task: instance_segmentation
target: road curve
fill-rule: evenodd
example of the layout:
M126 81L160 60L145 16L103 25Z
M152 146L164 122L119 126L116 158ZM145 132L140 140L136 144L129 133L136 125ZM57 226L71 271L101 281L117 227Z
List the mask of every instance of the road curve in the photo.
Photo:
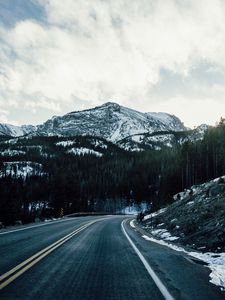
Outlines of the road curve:
M20 231L11 232L0 236L0 299L65 299L105 299L127 299L131 300L148 299L156 300L165 299L198 299L211 300L225 299L223 293L209 282L209 269L188 260L185 255L154 243L150 243L142 238L139 232L130 227L130 219L119 216L96 217L90 216L70 219L62 222L57 222L44 226L33 227ZM123 226L120 225L124 219Z

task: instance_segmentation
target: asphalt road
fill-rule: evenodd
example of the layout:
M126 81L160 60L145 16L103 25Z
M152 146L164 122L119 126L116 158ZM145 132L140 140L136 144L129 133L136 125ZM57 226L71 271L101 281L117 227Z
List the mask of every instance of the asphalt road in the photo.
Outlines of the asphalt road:
M209 270L204 266L193 262L183 254L172 250L166 247L144 240L139 232L130 227L130 219L119 216L97 217L82 217L51 223L44 226L30 227L20 230L0 235L0 299L42 299L79 299L83 300L90 299L127 299L131 300L148 299L154 300L167 299L213 300L225 299L225 295L215 286L209 283Z

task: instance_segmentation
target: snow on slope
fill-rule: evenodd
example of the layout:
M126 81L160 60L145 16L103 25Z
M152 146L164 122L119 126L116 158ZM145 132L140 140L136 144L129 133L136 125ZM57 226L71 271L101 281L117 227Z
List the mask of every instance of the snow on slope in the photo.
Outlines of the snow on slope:
M73 148L67 151L67 153L73 154L76 155L83 155L87 154L90 155L94 155L98 157L102 157L103 154L97 151L95 151L91 149L83 147L79 147L81 148Z
M5 150L1 152L0 151L0 156L8 156L12 157L15 156L24 155L27 153L24 151L9 149L7 149Z
M161 112L151 112L146 114L154 120L158 120L156 121L162 124L160 125L165 128L161 129L163 130L182 131L184 130L184 126L182 122L176 116ZM189 128L185 128L186 130Z
M65 140L67 141L61 141L56 143L56 146L59 146L66 147L74 145L74 141L70 140Z
M6 136L14 136L12 137L22 136L31 132L35 132L36 131L36 127L31 125L15 126L16 125L5 124L1 123L3 124L0 124L0 137L1 135Z
M0 170L0 177L9 176L9 175L13 177L19 177L26 178L26 176L37 175L43 175L42 166L41 164L29 161L14 161L12 162L3 162L3 165L1 169Z
M144 217L143 228L153 236L144 238L166 245L176 250L185 252L192 256L208 263L211 270L210 279L211 282L222 287L225 291L225 234L224 236L225 220L224 214L225 206L225 175L198 185L194 185L190 188L179 193L174 196L174 202L165 208ZM185 250L179 250L181 246L186 246ZM172 241L174 244L168 244L167 241Z
M19 136L23 135L23 131L21 127L8 124L0 124L0 135L18 136Z

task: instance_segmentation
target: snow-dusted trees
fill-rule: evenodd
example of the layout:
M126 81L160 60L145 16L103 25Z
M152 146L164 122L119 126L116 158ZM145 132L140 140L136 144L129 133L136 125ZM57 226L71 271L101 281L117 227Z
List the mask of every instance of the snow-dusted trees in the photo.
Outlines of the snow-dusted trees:
M225 125L223 120L216 126L208 129L203 140L195 142L187 142L172 148L165 147L160 150L150 150L134 153L125 151L112 144L108 143L101 158L88 154L78 156L67 153L64 146L56 146L61 138L55 137L36 137L18 142L20 149L26 153L10 158L15 164L19 161L32 161L34 166L42 165L42 172L37 174L29 174L25 177L18 176L18 171L6 172L4 164L9 158L5 156L0 156L0 221L11 223L16 219L22 219L28 221L35 218L35 216L44 217L51 215L59 215L60 209L64 209L65 214L82 211L116 212L131 202L139 203L143 201L152 202L152 208L156 209L172 201L174 194L194 184L198 184L225 174ZM76 146L90 147L90 140L86 137L76 137ZM98 151L103 151L100 141Z

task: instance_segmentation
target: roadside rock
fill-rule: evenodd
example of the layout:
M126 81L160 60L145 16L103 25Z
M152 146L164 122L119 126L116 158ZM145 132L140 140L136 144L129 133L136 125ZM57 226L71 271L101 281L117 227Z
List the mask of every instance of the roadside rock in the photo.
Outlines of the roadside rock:
M175 202L159 213L156 213L152 220L153 227L154 230L163 228L169 232L173 236L180 237L176 241L178 244L191 246L194 249L202 248L204 251L225 252L225 188L224 177L221 177L200 185L192 186L190 190L186 190L174 196ZM148 219L144 223L145 228L150 228ZM158 226L162 224L164 226Z
M22 225L23 224L21 220L16 220L14 224L15 225Z

